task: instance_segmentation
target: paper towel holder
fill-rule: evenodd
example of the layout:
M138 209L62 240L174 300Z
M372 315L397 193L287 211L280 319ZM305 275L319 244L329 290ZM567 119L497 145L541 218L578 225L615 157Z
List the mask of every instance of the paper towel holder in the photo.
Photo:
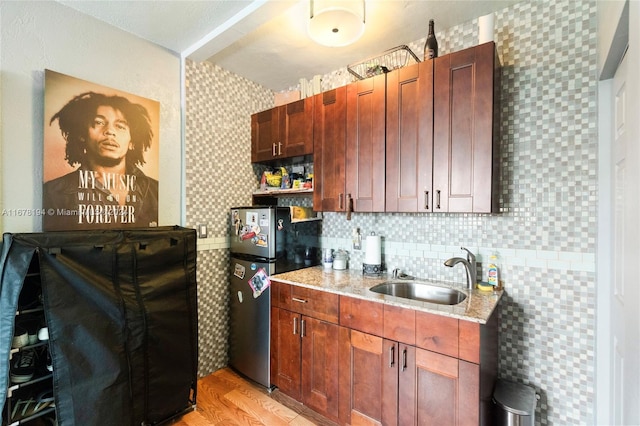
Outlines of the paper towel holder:
M382 273L382 269L381 265L377 264L369 264L363 263L363 273L364 275L373 276L380 276Z
M378 258L376 263L371 262L367 264L367 257L365 254L365 262L363 262L363 275L372 276L380 276L382 273L382 267L380 255L380 247L378 242L377 252L379 258ZM370 250L369 243L369 239L367 236L367 250ZM371 232L370 236L375 236L375 232Z

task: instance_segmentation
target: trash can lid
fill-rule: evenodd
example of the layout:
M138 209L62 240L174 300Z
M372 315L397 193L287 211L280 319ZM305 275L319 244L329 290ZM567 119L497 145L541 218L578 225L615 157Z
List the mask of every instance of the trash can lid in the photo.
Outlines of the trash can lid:
M531 387L526 385L505 380L498 380L495 387L493 397L494 401L503 408L508 411L520 415L532 416L534 414L537 400L535 390Z

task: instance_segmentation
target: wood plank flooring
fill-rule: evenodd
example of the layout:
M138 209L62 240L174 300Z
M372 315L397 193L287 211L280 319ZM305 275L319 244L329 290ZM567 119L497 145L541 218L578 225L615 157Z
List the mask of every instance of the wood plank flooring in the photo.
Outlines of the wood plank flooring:
M196 410L175 421L172 426L248 425L263 425L270 426L283 425L306 426L312 425L333 426L336 425L308 408L276 390L270 393L265 389L254 384L244 379L228 368L224 368L198 381Z

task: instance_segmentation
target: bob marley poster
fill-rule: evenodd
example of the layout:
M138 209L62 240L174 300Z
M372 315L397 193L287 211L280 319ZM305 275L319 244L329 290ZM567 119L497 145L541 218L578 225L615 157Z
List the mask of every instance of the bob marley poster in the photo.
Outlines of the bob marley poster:
M43 231L155 227L158 222L158 158L159 102L70 77L50 70L45 70L43 201Z

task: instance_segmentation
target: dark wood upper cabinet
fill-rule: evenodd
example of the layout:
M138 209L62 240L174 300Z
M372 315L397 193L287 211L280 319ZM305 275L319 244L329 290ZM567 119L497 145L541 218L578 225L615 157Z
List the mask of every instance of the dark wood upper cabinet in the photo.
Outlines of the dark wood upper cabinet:
M495 53L495 44L491 42L440 57L435 60L434 75L433 154L434 167L433 176L434 205L433 212L491 212L493 207L493 135L494 112L498 100L494 98L494 79L495 69L498 64Z
M280 141L279 108L274 108L251 115L251 140L252 144L251 161L256 162L270 160L274 158L276 144Z
M313 134L314 148L314 184L313 205L315 211L345 211L347 203L345 190L346 138L346 87L342 86L336 89L327 91L317 95L313 96L314 104Z
M267 162L297 156L313 154L313 102L312 98L307 98L251 115L252 162Z
M355 82L347 86L346 159L346 186L347 202L352 202L353 212L385 212L385 96L386 92L385 75L382 74L371 78Z
M306 143L312 137L292 138L299 133L312 134L314 159L314 210L340 212L450 212L485 213L497 211L494 163L498 101L496 93L499 62L496 55L494 42L484 44L396 70L307 98L302 109L300 101L289 105L286 113L263 112L252 116L252 136L255 157L262 158L280 152L280 140L286 141L287 155L298 155L310 151ZM273 129L273 123L283 121L282 116L287 117L278 129L288 129L285 139ZM309 110L313 111L311 132L307 119Z
M432 184L433 162L432 153L433 105L433 61L425 61L387 74L386 129L386 212L432 212Z

